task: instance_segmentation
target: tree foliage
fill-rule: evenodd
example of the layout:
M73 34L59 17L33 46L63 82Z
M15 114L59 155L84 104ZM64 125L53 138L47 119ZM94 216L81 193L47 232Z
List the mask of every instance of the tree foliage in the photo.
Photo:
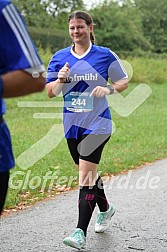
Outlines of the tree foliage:
M135 0L136 7L140 14L142 22L142 26L144 35L150 42L153 46L153 50L156 52L162 53L163 52L167 52L167 4L166 0L158 0L160 1L154 0Z
M47 27L49 24L50 19L48 13L47 15L46 7L44 4L40 4L42 3L38 0L28 1L30 0L13 0L12 2L15 4L24 18L28 26L38 26Z
M64 13L70 12L76 9L84 7L83 6L83 1L81 0L32 0L34 1L26 0L13 0L12 2L15 4L23 16L28 26L53 27L54 27L55 21L59 16L59 15L64 17Z
M142 30L141 22L141 18L135 7L129 2L120 6L120 2L110 1L111 2L105 1L103 5L98 6L92 10L92 14L94 19L96 35L98 44L106 45L114 50L119 51L132 51L139 48L142 50L151 50L151 45L144 36Z
M42 0L42 3L46 5L47 6L47 10L52 16L56 16L61 13L70 11L70 12L77 9L83 8L83 1L81 0Z
M162 53L167 53L167 7L166 0L103 0L100 5L93 6L89 11L93 16L95 24L95 33L98 44L110 47L112 50L119 51L131 51L136 52L147 51ZM52 41L54 41L55 31L60 30L68 34L68 26L67 22L69 13L74 10L79 9L85 10L84 4L82 0L35 0L31 1L27 0L13 0L12 2L17 6L24 18L28 26L35 27L32 34L40 40L40 35L41 33L42 40L45 41L44 37L46 32L47 40L46 38L47 44L52 43L49 39L51 33L52 35ZM38 31L40 27L44 30L42 32ZM37 36L35 36L35 28L38 32Z

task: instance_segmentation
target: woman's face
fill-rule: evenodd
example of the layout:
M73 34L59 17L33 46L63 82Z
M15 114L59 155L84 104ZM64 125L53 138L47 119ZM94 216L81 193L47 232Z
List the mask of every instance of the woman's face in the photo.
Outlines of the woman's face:
M93 30L93 26L92 24L88 26L85 21L86 20L80 19L71 19L69 23L69 32L70 36L72 39L74 43L79 43L81 44L86 42L90 42L90 32L94 31Z

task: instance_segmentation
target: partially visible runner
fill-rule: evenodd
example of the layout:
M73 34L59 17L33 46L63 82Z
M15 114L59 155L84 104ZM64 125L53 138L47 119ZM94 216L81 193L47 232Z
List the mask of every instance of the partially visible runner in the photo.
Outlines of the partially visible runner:
M111 116L106 96L112 94L125 90L128 86L128 77L117 55L108 48L94 45L93 22L92 17L87 13L83 11L74 11L69 17L69 33L74 45L58 51L54 54L49 64L46 89L47 93L50 98L59 95L62 91L64 99L64 117L63 122L65 135L70 152L73 159L79 170L79 199L78 203L79 209L79 216L77 225L75 231L69 236L64 239L64 244L79 249L86 248L86 241L87 229L94 209L97 202L99 210L95 227L95 232L103 232L108 229L111 218L115 212L115 208L113 204L108 202L104 191L103 182L100 176L98 176L97 168L100 161L102 152L105 145L109 140L112 131ZM112 85L107 85L108 78L112 80Z
M10 135L8 128L3 118L6 111L5 103L3 98L7 98L20 96L42 91L45 86L45 80L42 76L42 74L45 70L43 63L39 57L36 49L28 33L25 23L22 18L20 14L14 5L8 0L1 0L0 3L0 71L0 215L2 211L4 206L4 205L8 188L9 170L15 165L12 151L12 147ZM33 73L37 74L36 78L33 77Z

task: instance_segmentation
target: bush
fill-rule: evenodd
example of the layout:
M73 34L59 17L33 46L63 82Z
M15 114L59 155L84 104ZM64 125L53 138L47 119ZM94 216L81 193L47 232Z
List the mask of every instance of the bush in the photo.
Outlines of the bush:
M45 49L49 47L52 53L53 53L61 48L68 46L71 42L71 41L67 32L61 30L51 29L32 27L28 27L29 32L33 40L37 47L41 47L41 48Z
M139 57L127 57L126 60L127 61L130 63L133 69L133 76L131 82L136 83L143 83L143 82L148 84L153 83L159 84L166 83L167 81L167 74L166 76L167 70L166 58L162 58L156 59L158 58Z

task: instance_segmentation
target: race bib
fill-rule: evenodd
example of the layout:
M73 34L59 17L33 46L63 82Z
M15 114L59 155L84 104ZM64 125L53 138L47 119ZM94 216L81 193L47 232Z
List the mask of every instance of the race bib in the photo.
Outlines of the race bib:
M71 92L65 96L65 106L67 109L67 110L75 112L88 112L93 110L93 97L91 97L89 92Z

